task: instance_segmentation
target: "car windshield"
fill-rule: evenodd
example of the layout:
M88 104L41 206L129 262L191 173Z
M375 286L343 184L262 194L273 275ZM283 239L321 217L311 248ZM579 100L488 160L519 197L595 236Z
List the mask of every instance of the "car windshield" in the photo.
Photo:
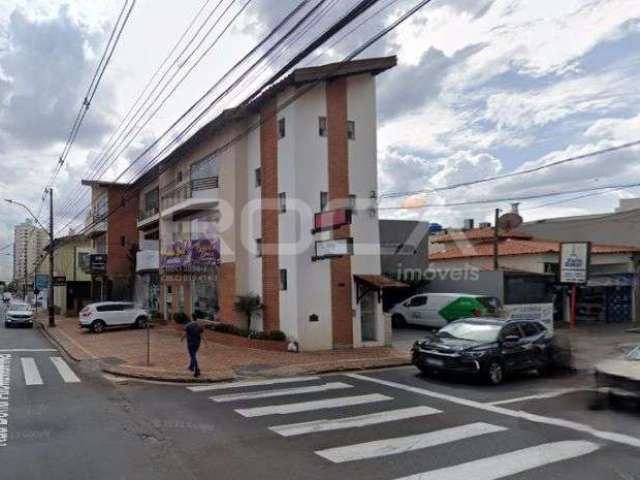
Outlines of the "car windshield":
M437 335L442 338L452 338L464 340L468 340L482 342L491 342L497 340L501 327L500 325L461 322L459 323L452 323L442 328Z
M27 305L25 304L14 304L9 308L13 311L29 311L30 309L31 308Z

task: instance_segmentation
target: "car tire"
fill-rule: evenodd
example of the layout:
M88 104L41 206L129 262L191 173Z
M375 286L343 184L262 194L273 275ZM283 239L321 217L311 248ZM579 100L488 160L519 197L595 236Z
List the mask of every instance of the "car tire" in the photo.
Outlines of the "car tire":
M419 366L418 368L423 376L428 377L432 377L434 374L433 370L432 370L425 366Z
M485 378L487 382L491 385L499 385L504 381L505 373L504 366L499 360L495 359L489 362L486 368L485 373Z
M106 326L104 321L100 320L96 320L92 322L91 327L92 332L96 334L99 334L103 332Z
M146 327L147 325L148 320L146 317L142 316L140 317L138 317L135 322L135 327L139 329L142 329Z
M4 322L5 328L10 328L10 326L9 322L4 321L6 322Z
M404 316L400 314L394 314L392 317L392 327L397 328L403 328L407 326L407 322Z

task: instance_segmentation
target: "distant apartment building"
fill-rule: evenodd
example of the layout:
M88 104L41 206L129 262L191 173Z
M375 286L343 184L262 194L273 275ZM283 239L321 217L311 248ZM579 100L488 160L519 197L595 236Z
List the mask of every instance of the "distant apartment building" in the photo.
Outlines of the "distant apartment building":
M20 292L27 290L32 290L35 274L40 272L45 247L48 243L48 231L36 226L31 219L27 219L26 221L14 227L13 268L13 278Z
M136 300L170 321L177 312L247 327L245 318L233 307L239 295L259 294L265 307L253 317L249 328L262 331L280 330L306 350L383 345L386 339L382 309L382 289L397 284L381 275L379 227L377 208L377 153L376 76L397 64L394 56L298 69L240 105L222 112L131 185L84 182L92 188L92 236L96 254L106 254L106 281L113 282L132 267L136 269ZM94 284L105 280L94 275Z

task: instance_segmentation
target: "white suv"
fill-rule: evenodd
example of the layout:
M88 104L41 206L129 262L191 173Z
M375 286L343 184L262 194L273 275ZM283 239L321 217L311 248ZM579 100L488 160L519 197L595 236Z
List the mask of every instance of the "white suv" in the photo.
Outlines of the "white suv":
M90 328L94 333L102 333L106 327L117 326L135 326L139 328L144 328L148 322L149 316L148 312L142 308L138 308L134 303L126 302L103 302L91 304L82 309L79 316L80 328Z

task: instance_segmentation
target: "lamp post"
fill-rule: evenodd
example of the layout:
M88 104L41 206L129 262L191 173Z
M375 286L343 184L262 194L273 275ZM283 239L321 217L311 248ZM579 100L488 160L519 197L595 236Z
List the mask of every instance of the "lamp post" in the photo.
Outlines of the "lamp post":
M49 232L49 244L48 248L49 252L49 274L48 297L48 321L49 327L55 327L55 312L53 303L54 299L53 274L54 276L54 233L53 210L53 189L49 188L47 191L49 195L50 205L50 214L49 229L45 228L29 208L29 207L22 203L11 199L5 199L9 204L16 205L24 209L42 229ZM26 285L26 277L25 279L25 287Z

